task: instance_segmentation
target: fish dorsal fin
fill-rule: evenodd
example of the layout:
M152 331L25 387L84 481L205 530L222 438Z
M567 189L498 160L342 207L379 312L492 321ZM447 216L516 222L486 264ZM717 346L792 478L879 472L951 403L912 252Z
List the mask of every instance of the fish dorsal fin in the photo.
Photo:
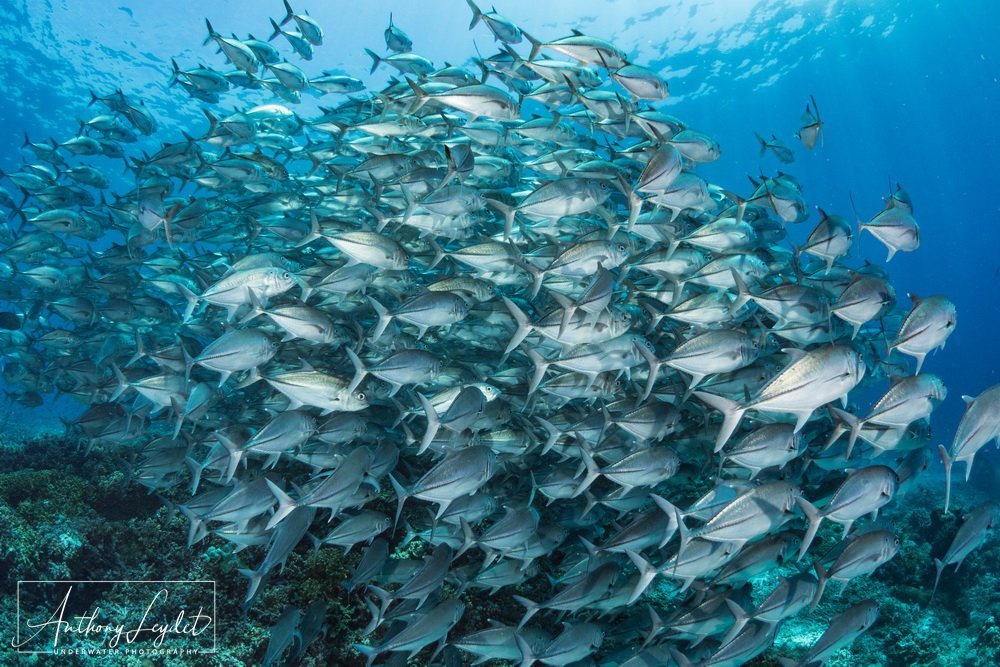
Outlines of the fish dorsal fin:
M575 28L572 31L573 35L578 37L580 36L584 36L584 33L583 33L579 30Z
M918 295L912 293L908 293L908 296L915 306L921 305L920 304L922 300Z
M975 399L976 398L968 395L962 395L962 400L967 404L965 405L970 405Z
M803 350L796 348L782 348L781 352L787 355L790 359L790 363L793 363L797 361L806 356L807 352Z

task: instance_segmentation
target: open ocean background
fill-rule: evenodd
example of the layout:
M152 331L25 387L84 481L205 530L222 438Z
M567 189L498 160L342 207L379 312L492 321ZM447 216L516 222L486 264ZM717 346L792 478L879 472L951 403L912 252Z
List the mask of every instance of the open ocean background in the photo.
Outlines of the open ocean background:
M961 395L975 395L1000 381L1000 298L1000 199L996 198L1000 145L996 114L1000 106L1000 44L995 31L1000 22L1000 2L870 1L689 1L622 0L603 2L506 0L497 9L541 39L564 35L574 28L613 41L635 61L657 69L669 81L671 96L661 107L715 137L722 145L723 158L698 170L708 180L749 191L748 177L783 166L769 153L761 159L753 132L777 136L796 149L797 161L785 169L803 182L807 202L853 220L851 193L864 219L879 211L891 184L900 183L912 195L922 238L918 252L898 254L888 266L898 296L944 294L958 306L958 326L946 349L930 355L924 369L943 378L950 396L934 413L934 440L949 443L964 409ZM283 13L278 0L180 0L122 5L117 2L7 0L0 3L0 121L6 136L0 147L0 168L11 171L21 162L22 131L34 140L70 138L88 112L89 89L105 94L116 87L143 100L165 130L155 136L179 138L181 129L207 126L198 101L168 90L171 57L184 68L203 63L225 71L224 57L203 46L205 16L224 31L268 37L268 17ZM469 9L463 0L371 1L362 3L315 2L305 6L327 32L326 44L305 68L308 74L330 69L361 78L373 90L388 79L387 66L370 75L365 46L381 51L389 13L414 41L414 50L437 63L466 64L474 55L473 40L485 56L496 51L487 31L468 34ZM10 402L0 410L11 430L62 429L54 415L73 416L82 408L73 401L56 401L56 410L28 410ZM810 93L819 101L826 142L811 153L802 150L793 134ZM275 99L258 91L229 92L217 106L217 113ZM858 245L865 259L883 266L886 251L867 233ZM306 118L324 102L307 94L295 110ZM814 212L809 221L791 230L791 239L803 240L818 219ZM977 465L975 475L992 477L992 465ZM983 461L996 460L991 447L980 455Z

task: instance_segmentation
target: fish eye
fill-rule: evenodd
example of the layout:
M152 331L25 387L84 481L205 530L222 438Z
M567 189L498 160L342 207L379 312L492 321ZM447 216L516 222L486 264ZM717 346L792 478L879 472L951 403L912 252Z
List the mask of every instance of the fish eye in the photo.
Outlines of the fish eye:
M366 395L364 392L360 392L356 394L356 396L357 400L362 401L366 400Z
M289 277L291 277L289 272L286 271L281 274L281 278L286 280L291 278Z

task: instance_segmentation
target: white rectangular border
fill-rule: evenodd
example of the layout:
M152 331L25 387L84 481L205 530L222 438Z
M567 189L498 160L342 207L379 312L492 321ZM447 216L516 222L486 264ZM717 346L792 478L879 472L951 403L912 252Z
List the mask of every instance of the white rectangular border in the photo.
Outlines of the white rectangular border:
M217 580L18 580L16 590L16 629L15 640L20 646L20 590L22 584L103 584L130 583L155 584L177 583L188 584L211 584L212 588L213 634L213 645L211 650L197 651L195 655L207 655L217 653L217 632L218 626L217 603ZM25 651L17 649L17 654L54 655L52 651Z

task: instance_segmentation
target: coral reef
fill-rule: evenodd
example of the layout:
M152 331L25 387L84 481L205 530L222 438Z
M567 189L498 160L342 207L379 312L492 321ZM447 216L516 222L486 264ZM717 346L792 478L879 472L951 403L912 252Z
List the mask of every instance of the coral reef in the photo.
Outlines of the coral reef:
M309 548L305 542L291 555L283 571L275 574L249 611L241 608L246 581L235 572L247 563L248 553L234 555L232 546L211 538L187 548L187 521L139 485L130 483L123 461L97 447L87 457L66 439L46 435L0 451L0 526L0 570L7 574L0 582L0 624L14 628L15 585L19 579L212 579L218 586L218 651L215 655L150 658L124 656L119 664L133 666L260 665L273 623L289 603L303 610L314 600L326 602L325 633L310 646L298 665L363 665L352 644L359 640L370 616L360 596L341 586L358 560L359 548L345 555L339 547ZM880 618L871 630L830 660L830 666L927 667L989 667L1000 663L1000 578L990 564L1000 561L1000 541L990 538L982 548L971 553L956 573L950 566L934 599L930 599L935 570L929 564L944 553L973 498L961 498L951 514L942 513L939 489L918 487L876 522L862 522L861 529L875 525L894 529L901 542L899 554L871 576L851 581L842 594L830 590L816 610L783 623L773 647L750 664L762 667L777 665L779 657L799 658L822 633L832 615L867 597L880 602ZM523 609L507 595L469 588L460 595L470 611L453 636L491 619L515 624ZM779 576L796 570L788 565L752 580L754 599L769 592ZM653 588L645 600L662 611L670 608L671 585ZM545 577L536 577L524 588L526 597L542 599L550 589ZM831 547L839 541L842 528L832 524L823 526L816 543ZM418 537L393 557L418 558L427 547ZM469 657L450 648L440 658L449 664L465 664ZM19 656L19 665L54 664L54 659L43 656ZM72 656L58 664L106 664L107 659ZM429 650L409 664L425 664ZM128 606L130 599L119 597L114 603Z

